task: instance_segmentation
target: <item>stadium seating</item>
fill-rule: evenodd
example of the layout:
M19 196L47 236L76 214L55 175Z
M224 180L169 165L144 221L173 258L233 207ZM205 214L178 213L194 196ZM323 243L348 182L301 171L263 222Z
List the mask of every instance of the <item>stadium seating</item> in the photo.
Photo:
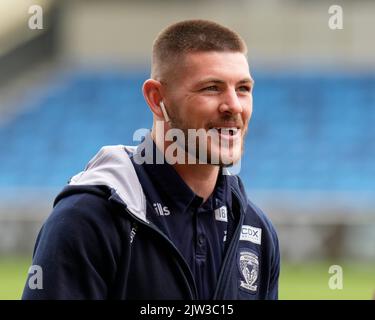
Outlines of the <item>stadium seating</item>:
M375 190L375 127L375 76L366 75L307 72L274 74L263 72L254 75L256 80L253 117L249 129L240 173L248 189L315 190ZM104 70L96 71L78 70L60 78L59 85L47 86L42 89L42 97L32 102L16 116L0 126L0 190L21 187L30 188L43 186L60 189L74 173L82 170L87 162L103 144L133 144L133 132L140 128L151 128L152 116L141 94L141 85L147 77L147 72L131 72L124 70Z

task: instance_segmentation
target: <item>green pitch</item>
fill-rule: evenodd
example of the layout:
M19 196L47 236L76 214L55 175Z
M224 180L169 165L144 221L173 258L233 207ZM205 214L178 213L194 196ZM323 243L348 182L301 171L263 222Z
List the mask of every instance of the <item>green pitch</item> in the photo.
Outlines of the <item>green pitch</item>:
M358 300L356 299L364 300L375 299L375 263L371 264L357 263L335 263L322 262L318 263L314 263L295 265L285 263L281 265L282 268L279 285L279 298L282 299L326 300ZM342 289L330 289L329 284L329 280L334 274L328 272L331 265L337 264L342 267Z
M328 273L329 267L332 263L314 263L295 265L286 263L282 263L282 269L280 279L279 299L347 299L373 299L375 292L375 264L365 264L342 263L343 273L343 289L331 290L328 285L329 278L333 275ZM31 258L14 257L10 258L0 258L0 299L20 299L26 279L26 277Z
M31 258L27 259L22 257L12 257L8 258L2 257L0 260L0 300L13 300L20 299L22 294L23 288L25 284L28 269L31 263Z

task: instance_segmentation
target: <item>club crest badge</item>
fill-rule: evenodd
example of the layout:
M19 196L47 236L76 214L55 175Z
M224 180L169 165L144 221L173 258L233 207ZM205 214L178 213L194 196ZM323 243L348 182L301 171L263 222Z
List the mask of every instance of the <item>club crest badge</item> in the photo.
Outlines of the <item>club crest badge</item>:
M244 252L240 252L239 262L239 266L241 275L240 287L244 288L253 293L257 292L257 285L256 283L258 278L259 270L259 263L258 256L252 252L246 251L242 251Z

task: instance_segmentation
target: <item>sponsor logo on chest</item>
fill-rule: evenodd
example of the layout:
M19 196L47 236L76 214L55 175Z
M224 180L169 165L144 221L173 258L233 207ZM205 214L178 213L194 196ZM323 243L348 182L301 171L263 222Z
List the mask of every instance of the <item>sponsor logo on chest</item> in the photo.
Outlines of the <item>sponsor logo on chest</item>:
M243 225L241 231L240 238L239 240L252 242L253 243L260 245L261 243L261 237L262 229L260 228L255 227L247 225Z

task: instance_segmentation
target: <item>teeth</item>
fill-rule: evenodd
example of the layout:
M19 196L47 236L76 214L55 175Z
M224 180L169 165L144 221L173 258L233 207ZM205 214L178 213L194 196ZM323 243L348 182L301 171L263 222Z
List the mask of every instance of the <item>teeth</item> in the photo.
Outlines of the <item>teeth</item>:
M237 133L238 129L235 127L230 128L228 127L218 127L214 129L217 129L221 134L221 132L225 133L229 133L231 135L235 135Z

